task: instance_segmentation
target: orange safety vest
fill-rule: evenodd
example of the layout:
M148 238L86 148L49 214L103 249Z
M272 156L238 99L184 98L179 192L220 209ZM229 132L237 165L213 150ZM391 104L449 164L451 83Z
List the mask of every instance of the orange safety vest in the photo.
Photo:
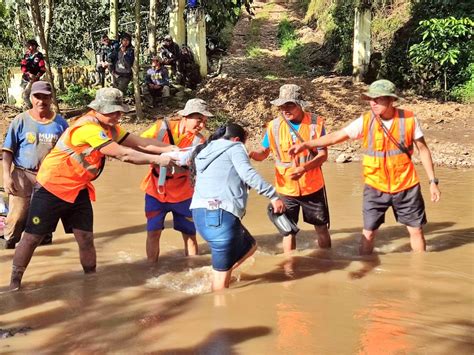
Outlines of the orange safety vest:
M376 119L373 112L369 111L363 114L363 146L364 150L363 163L363 172L365 179L365 183L378 190L388 193L394 193L402 191L414 186L420 182L416 172L414 165L410 157L400 149L386 136L381 125ZM400 109L396 109L392 124L389 131L395 140L407 148L410 154L413 155L413 141L415 126L415 120L412 112Z
M95 202L95 189L91 182L99 176L105 164L105 155L101 153L98 149L94 148L87 144L79 146L74 146L71 142L72 134L80 127L89 124L100 125L99 121L95 117L86 115L81 117L71 126L65 131L49 154L45 158L41 166L37 176L37 181L47 190L56 196L67 202L73 203L81 190L87 188L89 192L90 199ZM109 138L116 141L119 134L119 127L105 127L101 126L105 131Z
M162 202L171 202L169 203L181 202L191 198L193 194L193 188L191 182L189 169L182 167L176 167L172 170L168 169L165 185L162 187L158 187L159 170L155 166L151 165L148 173L143 180L141 184L141 188L145 193L154 197ZM168 120L164 119L159 123L155 123L161 125L155 137L158 141L170 144L170 138L168 134L169 129L174 136L178 136L180 120ZM179 148L183 148L195 146L205 141L205 138L200 134L193 134L189 133L176 144Z
M324 185L324 179L320 168L312 169L303 174L301 178L297 180L292 180L289 175L295 165L303 164L309 161L314 157L313 153L307 150L298 154L297 157L298 161L296 163L288 153L289 148L294 144L288 124L284 122L283 118L278 118L273 120L269 123L267 131L271 150L275 160L275 186L278 193L289 196L302 196L311 194L321 189ZM309 113L305 112L304 117L299 127L298 132L302 138L306 141L320 137L322 132L324 121L322 117Z

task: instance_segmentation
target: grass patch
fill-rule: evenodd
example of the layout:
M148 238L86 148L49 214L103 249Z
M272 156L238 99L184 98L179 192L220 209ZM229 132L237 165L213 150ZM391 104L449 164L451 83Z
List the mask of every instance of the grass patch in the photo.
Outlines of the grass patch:
M271 81L275 81L280 79L279 77L273 74L268 74L264 76L264 79Z
M256 58L262 57L264 54L261 48L257 46L246 47L247 57L255 59Z
M65 94L59 95L58 100L72 107L77 107L84 106L90 103L94 99L96 90L94 89L89 89L78 85L73 84L68 86Z
M298 37L295 26L287 19L284 19L279 23L278 28L277 37L279 46L285 56L285 61L288 65L291 70L296 74L300 75L306 72L309 68L308 64L304 62L301 58L303 58L302 54L303 50L303 46Z

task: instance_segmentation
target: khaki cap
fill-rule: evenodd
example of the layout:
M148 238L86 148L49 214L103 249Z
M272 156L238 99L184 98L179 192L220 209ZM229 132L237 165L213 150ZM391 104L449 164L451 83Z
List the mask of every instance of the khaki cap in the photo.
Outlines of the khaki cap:
M100 88L96 93L96 98L87 106L98 112L104 114L108 114L114 112L129 112L129 106L123 103L123 95L121 91L115 88Z
M274 100L270 103L276 106L281 106L288 102L292 102L297 104L302 107L308 106L308 103L301 99L301 87L297 85L293 84L285 84L280 87L279 95L278 99Z
M198 98L194 98L187 101L183 110L178 111L178 114L182 116L186 116L190 115L194 113L198 113L203 115L207 117L213 117L214 115L210 112L208 110L207 103L203 100Z
M369 87L368 91L362 94L362 99L367 100L385 96L394 97L395 99L399 99L399 96L396 95L396 88L394 84L390 81L385 79L381 79L372 83Z

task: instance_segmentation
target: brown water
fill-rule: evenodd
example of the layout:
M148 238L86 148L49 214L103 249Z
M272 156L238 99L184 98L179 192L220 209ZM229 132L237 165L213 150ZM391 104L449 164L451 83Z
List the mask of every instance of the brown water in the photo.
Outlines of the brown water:
M200 239L200 255L189 259L182 257L182 239L175 231L167 229L162 238L162 256L156 268L145 264L145 226L143 195L137 187L146 169L111 161L97 183L98 202L94 204L98 273L91 276L83 275L79 262L76 242L59 227L52 246L38 248L24 277L23 292L0 294L0 328L32 327L28 334L0 340L0 353L71 353L78 354L105 353L132 354L139 353L262 354L474 354L473 337L473 230L473 171L436 169L441 182L442 201L436 205L426 200L429 223L426 228L429 253L411 254L406 229L396 224L390 212L378 238L375 256L363 258L357 256L359 234L361 229L361 203L362 183L359 164L326 164L324 169L331 211L332 251L315 250L314 237L310 227L301 223L303 230L298 237L298 250L289 259L280 254L280 239L264 213L268 201L252 193L244 223L257 238L261 249L237 273L230 290L217 294L209 294L211 273L209 249ZM0 251L0 285L7 285L13 251ZM267 179L272 179L271 163L257 165ZM425 198L428 194L423 169L419 167Z

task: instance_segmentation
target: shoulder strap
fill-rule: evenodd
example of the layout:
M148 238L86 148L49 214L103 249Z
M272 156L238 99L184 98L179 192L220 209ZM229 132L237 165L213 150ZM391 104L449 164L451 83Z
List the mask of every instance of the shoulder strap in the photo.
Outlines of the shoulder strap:
M375 118L382 128L384 133L392 142L394 144L404 153L411 159L411 155L409 150L408 149L402 142L398 142L389 131L382 122L380 117L375 115L374 114ZM400 111L402 110L397 110L399 119L402 117L404 117L403 112Z

